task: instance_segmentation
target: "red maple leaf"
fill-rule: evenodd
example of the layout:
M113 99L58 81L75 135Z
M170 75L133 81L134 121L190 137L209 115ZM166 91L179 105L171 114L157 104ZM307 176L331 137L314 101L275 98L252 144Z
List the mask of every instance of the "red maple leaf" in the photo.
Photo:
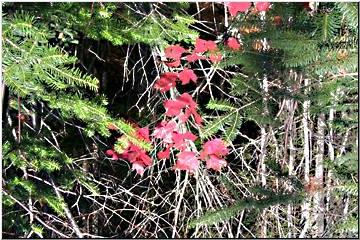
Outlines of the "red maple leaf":
M196 108L197 106L196 102L193 100L191 95L187 93L184 93L180 95L177 99L178 101L183 103L186 107L187 106L191 108Z
M187 171L191 173L195 172L198 169L199 165L199 161L194 152L188 151L183 151L178 154L178 159L174 167L175 170L183 170Z
M268 11L271 4L270 2L256 2L255 5L257 11Z
M169 61L164 63L169 67L176 67L180 66L181 62L180 59L176 59L175 61Z
M190 80L194 82L195 83L196 83L197 77L193 70L186 68L184 70L179 73L178 77L179 79L182 83L182 85L188 84L190 81Z
M229 10L231 16L236 16L238 12L246 12L251 6L251 2L228 2L224 4L226 4Z
M169 122L163 121L158 125L160 126L155 127L155 129L153 133L153 136L156 138L162 139L164 143L173 143L173 134L176 130L177 132L177 126L176 122L172 121Z
M221 61L222 57L222 55L219 51L218 53L211 53L209 56L209 60L213 63L215 64Z
M228 150L224 143L222 139L217 138L206 142L203 146L203 150L200 155L201 160L202 159L204 159L209 155L215 155L219 157L223 156L228 154Z
M181 58L181 56L186 50L178 44L176 45L172 45L168 47L164 50L166 59L167 58L171 58L176 60L180 58Z
M164 106L166 110L165 115L168 116L176 116L180 114L182 109L186 106L183 102L176 100L165 100L164 102Z
M185 140L191 141L192 142L196 140L197 138L197 136L196 136L190 132L180 133L175 132L173 135L174 147L180 150L185 150L186 146L186 142Z
M217 46L215 42L211 40L205 40L198 38L195 43L194 53L202 53L208 51L213 51L217 50Z
M205 57L203 56L201 56L195 53L193 53L191 54L186 56L186 60L190 63L195 61L205 59Z
M184 93L181 95L176 99L174 100L165 100L164 102L164 106L166 110L166 116L176 116L180 114L182 109L186 107L195 108L196 108L197 104L193 101L192 97L188 93Z
M209 157L206 162L206 165L207 169L213 169L220 172L222 167L227 165L227 162L223 159L220 158L215 155L209 155Z
M143 127L145 128L138 128L136 132L138 137L143 140L148 141L146 142L150 142L149 133L149 128L147 127Z
M239 50L241 46L236 38L232 37L230 37L226 42L226 44L230 49L235 50Z
M167 147L166 149L157 153L158 160L159 159L169 159L170 157L170 147Z
M176 81L178 77L178 73L168 72L167 73L163 73L160 77L160 79L154 84L154 88L160 90L160 92L165 92L171 89L171 88L176 86Z

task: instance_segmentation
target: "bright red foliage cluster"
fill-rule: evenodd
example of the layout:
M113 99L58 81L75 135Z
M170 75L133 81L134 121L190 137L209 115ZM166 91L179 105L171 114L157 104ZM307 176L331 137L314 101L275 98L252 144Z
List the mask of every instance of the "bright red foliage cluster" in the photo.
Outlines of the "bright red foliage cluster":
M136 170L137 174L142 175L143 175L144 171L144 168L151 165L152 161L152 160L147 154L144 150L137 146L132 143L129 143L128 147L120 154L118 153L114 150L110 149L106 151L106 154L114 160L119 160L117 159L122 158L128 160L131 164L132 162L132 170ZM138 128L136 132L137 137L141 140L142 140L146 142L150 142L149 133L149 129L147 128Z
M168 121L161 121L155 128L151 136L162 141L164 149L156 154L159 159L169 159L171 151L178 151L176 164L174 165L174 169L179 170L184 170L193 173L200 167L200 160L204 160L208 169L219 171L228 163L222 158L229 153L224 142L220 139L215 139L207 142L203 145L203 149L198 153L194 151L195 146L194 142L198 137L190 132L184 131L179 129L179 124L186 123L191 116L199 127L202 123L202 119L197 110L197 104L189 93L184 93L173 99L165 100L163 103L166 111L165 116L173 118ZM164 63L169 67L179 67L181 64L181 58L184 53L189 53L185 59L190 63L199 60L207 59L214 63L218 62L223 58L215 42L204 40L200 38L196 40L195 46L192 52L178 45L172 45L165 49L165 57L172 61L169 63ZM132 169L136 171L138 175L143 175L145 167L151 166L152 160L145 151L130 142L129 145L121 154L111 149L106 151L106 155L115 160L122 158L132 163ZM166 72L161 75L154 85L154 88L164 93L175 87L177 82L181 82L182 86L192 82L196 84L198 78L194 71L186 67L178 72ZM140 139L147 142L151 142L148 128L137 128L136 136ZM241 46L237 40L230 38L226 43L229 48L235 50L239 50Z
M251 2L226 2L225 4L228 8L229 12L231 16L236 16L238 12L247 12L248 10L251 6L252 5ZM268 11L270 7L271 2L256 2L255 5L255 9L258 11Z

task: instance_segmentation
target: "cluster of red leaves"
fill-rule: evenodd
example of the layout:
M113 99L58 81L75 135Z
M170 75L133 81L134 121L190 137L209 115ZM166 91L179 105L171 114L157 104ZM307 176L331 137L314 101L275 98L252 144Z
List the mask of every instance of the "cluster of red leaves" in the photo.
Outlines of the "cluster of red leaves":
M173 117L178 116L181 122L184 123L188 120L191 115L194 117L195 121L198 125L201 125L202 121L202 120L201 116L197 113L197 105L192 98L190 94L186 93L183 93L183 94L179 96L174 100L168 100L164 101L164 106L166 110L165 115L171 117ZM184 110L184 112L181 111Z
M152 162L152 160L148 155L145 150L142 149L134 144L130 142L127 148L120 154L115 151L116 150L111 149L107 150L106 154L114 160L118 160L120 158L127 160L131 163L132 163L132 170L136 170L137 174L141 175L142 176L144 172L145 167L150 166ZM139 140L142 140L146 142L150 142L149 133L149 129L147 128L138 128L136 132L136 136L137 136Z
M161 139L165 146L164 150L158 152L157 157L160 159L166 159L170 158L170 153L172 148L176 149L180 151L177 155L177 160L174 169L179 170L184 170L193 173L197 170L200 164L199 159L205 160L208 169L213 169L221 172L221 168L227 164L221 157L225 156L228 152L224 144L221 139L215 139L204 144L203 149L200 156L195 152L189 150L189 145L194 146L194 142L198 137L190 132L180 132L174 119L170 121L162 121L155 129L153 135L156 138ZM192 52L190 52L178 45L172 45L165 49L165 57L174 61L170 64L166 63L169 67L174 66L179 67L182 54L188 52L186 59L189 63L207 58L204 54L208 53L208 58L213 64L218 62L223 58L215 42L210 40L205 40L198 38L195 43L195 46ZM197 110L197 105L190 94L184 93L174 99L167 100L163 103L166 110L165 115L169 117L177 117L180 123L185 123L192 115L197 125L201 125L202 119ZM180 73L168 72L161 75L159 80L155 83L154 88L161 92L165 92L176 86L176 81L179 80L184 85L192 81L196 83L197 77L193 70L185 68ZM234 38L227 41L227 46L234 50L240 50L240 43Z
M187 50L179 45L171 45L165 49L165 57L171 61L164 63L169 67L179 67L181 64L181 58L184 53L189 53L185 58L189 63L194 62L198 60L202 60L207 59L214 63L218 63L222 59L222 55L219 50L215 42L210 40L205 40L198 38L195 43L194 51ZM197 77L194 71L185 67L183 70L177 73L173 72L169 72L163 73L154 85L154 88L162 92L167 92L172 88L176 86L176 80L180 81L184 85L190 83L190 81L196 83ZM230 42L229 48L238 49L241 47L236 45L234 42ZM202 54L209 53L208 58Z
M247 12L248 10L251 6L252 5L251 2L226 2L225 4L228 8L229 12L231 16L236 16L238 12ZM255 6L255 10L258 11L268 11L270 7L271 2L255 2L254 4Z
M174 169L187 171L193 173L197 170L200 164L200 160L206 161L206 168L221 171L222 167L227 165L227 162L222 158L229 153L224 143L221 139L215 139L207 142L203 145L203 149L198 156L198 153L189 150L191 146L195 146L194 142L198 137L192 133L178 130L178 124L185 123L192 116L196 124L201 126L202 122L202 118L197 111L197 104L193 99L191 95L187 93L183 93L174 99L166 100L163 103L166 110L165 115L174 119L168 121L162 121L155 128L151 136L157 139L161 139L165 148L157 153L158 159L169 159L170 155L171 149L178 150L177 159ZM215 42L205 40L198 38L192 52L183 48L179 45L172 45L165 49L165 57L170 61L165 64L170 67L179 67L181 64L181 58L184 53L189 53L185 59L190 63L199 60L207 59L214 63L218 62L223 58ZM115 160L122 158L132 163L132 169L136 171L138 175L143 175L145 168L151 165L152 160L144 150L130 142L127 148L121 154L112 149L106 151L106 155ZM161 92L166 92L176 86L176 82L180 81L182 85L189 84L191 81L196 84L198 78L193 70L186 68L178 72L169 72L163 73L153 87ZM149 128L137 128L137 137L143 141L150 142ZM240 50L240 43L234 38L230 38L227 42L227 46L234 50ZM108 128L114 130L113 125ZM179 123L175 122L177 117Z

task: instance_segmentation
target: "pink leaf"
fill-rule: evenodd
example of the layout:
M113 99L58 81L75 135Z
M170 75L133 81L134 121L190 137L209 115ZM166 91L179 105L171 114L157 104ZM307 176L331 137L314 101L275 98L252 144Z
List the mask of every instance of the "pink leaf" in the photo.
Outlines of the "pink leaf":
M221 61L222 57L222 54L220 53L213 53L211 54L210 54L209 58L211 62L215 64Z
M153 133L153 135L155 138L159 138L163 140L164 143L173 143L173 132L176 131L177 131L177 124L173 121L168 122L164 121L162 121L159 126L155 127L155 129Z
M255 5L257 11L268 11L271 4L270 2L256 2Z
M193 100L191 95L187 93L184 93L177 98L177 99L180 103L181 102L187 106L191 108L196 108L197 106L196 102Z
M138 137L148 142L150 142L149 133L149 128L147 127L143 127L145 128L141 128L137 129L137 133Z
M165 62L165 64L169 67L176 67L180 66L181 62L180 59L177 59L174 61Z
M180 72L178 76L180 81L182 82L182 85L188 84L190 81L190 80L194 82L195 83L196 83L197 77L194 72L193 70L186 68L184 70Z
M171 88L176 86L176 79L178 78L178 74L176 73L171 72L167 72L167 73L162 74L159 80L154 84L154 88L160 90L161 92L165 92L171 89Z
M236 16L238 12L246 12L251 6L251 2L228 2L224 4L226 4L229 10L231 16Z
M170 157L170 147L168 147L163 151L161 151L157 153L158 160L159 159L169 159Z
M172 45L168 47L164 50L165 54L165 56L166 58L179 59L181 56L186 50L184 48L177 44L178 45Z
M223 140L217 138L206 142L203 146L203 150L201 154L201 158L203 159L205 155L214 155L219 156L217 157L223 156L228 154L228 150L223 141Z
M195 53L191 54L186 56L186 60L190 63L195 61L205 59L205 57L203 56L201 56Z
M173 136L174 143L174 147L180 150L184 150L186 147L186 142L185 140L191 141L192 142L196 140L197 138L197 136L196 136L190 132L186 132L184 133L174 133Z
M239 50L241 46L236 38L232 37L230 37L226 42L226 44L230 49L235 50Z
M164 102L164 106L166 110L165 115L168 116L175 116L179 115L182 109L186 106L183 102L176 100L165 100Z
M211 40L205 40L198 38L195 43L194 53L202 53L208 51L213 51L217 50L217 46L215 42Z
M132 170L136 170L136 173L140 175L141 176L143 176L144 172L144 167L141 162L134 162L132 165Z
M198 169L199 165L199 161L194 152L189 151L185 151L178 154L178 159L174 167L174 169L187 171L191 173L195 172Z
M206 165L207 169L213 169L217 171L221 171L221 168L227 165L227 162L223 159L220 158L215 155L209 155L209 159L206 161Z

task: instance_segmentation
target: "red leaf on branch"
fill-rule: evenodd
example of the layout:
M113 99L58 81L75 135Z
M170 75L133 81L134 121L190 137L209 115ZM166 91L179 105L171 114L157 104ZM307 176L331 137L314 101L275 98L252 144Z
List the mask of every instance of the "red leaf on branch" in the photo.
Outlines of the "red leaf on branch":
M118 160L120 157L120 156L117 152L112 149L108 149L105 153L106 155L110 157L114 160Z
M196 102L193 100L191 95L187 93L184 93L180 95L177 99L177 100L181 102L186 106L187 106L191 109L195 109L197 106Z
M233 37L230 37L226 42L226 44L230 49L235 50L239 50L241 46L237 39Z
M190 132L180 133L175 132L173 135L174 147L180 150L185 150L186 146L186 142L185 140L191 141L192 142L196 140L197 138L197 136L196 136Z
M268 11L271 4L270 2L256 2L255 5L257 11Z
M176 60L181 58L181 56L186 50L178 44L176 45L172 45L168 47L164 50L166 59L167 58L171 58Z
M160 90L160 92L165 92L171 89L171 88L176 86L176 81L178 77L178 73L168 72L167 73L163 73L160 77L160 79L154 84L154 88Z
M143 128L138 128L137 131L137 135L139 138L148 142L150 142L149 133L149 128L147 127Z
M206 165L207 169L213 169L217 171L221 171L221 168L227 165L227 162L223 159L220 158L215 155L209 155L209 157L206 162Z
M228 5L227 6L231 16L236 16L238 12L246 12L251 6L251 2L228 2L224 4Z
M207 51L213 51L217 50L217 46L215 42L210 40L205 40L198 38L195 43L194 53L203 53Z
M157 153L158 160L159 159L169 159L170 157L170 147L168 147L163 151L161 151Z
M179 79L182 83L182 85L188 84L190 81L190 80L194 82L195 83L196 83L197 77L194 72L193 70L186 68L184 70L179 73L178 77Z
M180 114L182 109L186 106L185 105L183 102L176 100L165 100L164 102L164 106L166 110L165 115L168 116L176 116Z
M169 122L163 121L158 125L160 126L155 127L155 129L153 133L153 136L156 138L162 139L164 143L173 143L173 132L177 131L177 126L176 122L172 121Z
M201 56L195 53L191 54L186 56L186 60L190 63L198 60L202 60L206 58L203 56Z
M175 170L183 170L187 171L191 173L195 172L198 169L199 165L199 161L194 152L189 151L185 151L178 154L178 159L174 167Z
M219 157L223 156L228 154L228 150L224 143L222 139L217 138L206 142L203 146L203 150L200 155L201 160L202 159L204 159L209 155L215 155Z
M169 67L176 67L180 66L181 62L180 59L176 59L175 61L169 61L164 63Z
M218 53L214 53L210 54L209 59L211 62L215 64L221 61L222 57L222 55L219 51Z

